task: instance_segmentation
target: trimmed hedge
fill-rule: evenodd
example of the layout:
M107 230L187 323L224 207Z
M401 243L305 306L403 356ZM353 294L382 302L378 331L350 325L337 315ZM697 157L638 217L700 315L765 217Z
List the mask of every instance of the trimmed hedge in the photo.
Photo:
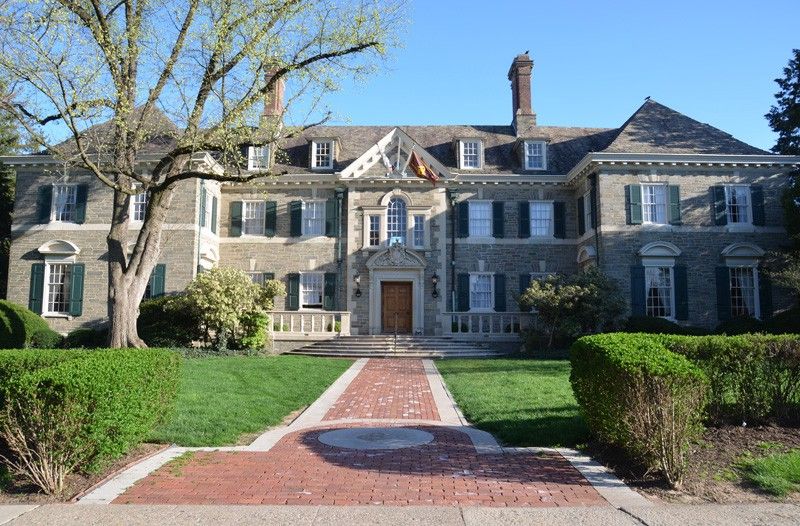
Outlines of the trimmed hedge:
M707 380L702 370L685 357L669 351L658 339L642 334L612 333L583 337L576 341L571 348L572 373L570 378L575 395L590 429L601 441L618 446L651 469L659 469L668 481L676 486L680 485L685 468L685 458L690 442L701 433L702 411Z
M142 301L140 305L140 312L137 322L137 328L140 336L149 346L166 347L191 347L194 340L203 340L204 334L201 328L202 317L187 303L184 295L164 296Z
M684 326L663 318L648 316L635 316L628 319L622 332L639 333L653 333L668 334L691 335L704 335L710 332L699 327Z
M50 329L46 322L42 317L26 308L8 301L0 300L0 349L39 348L51 348L59 346L62 338L60 334Z
M165 349L122 349L118 350L70 351L13 351L0 354L0 382L6 403L2 415L3 423L12 426L23 439L16 442L22 449L58 451L52 458L68 458L72 468L90 472L96 471L143 440L149 431L167 415L176 397L179 379L180 355ZM41 436L47 436L47 443L42 444Z

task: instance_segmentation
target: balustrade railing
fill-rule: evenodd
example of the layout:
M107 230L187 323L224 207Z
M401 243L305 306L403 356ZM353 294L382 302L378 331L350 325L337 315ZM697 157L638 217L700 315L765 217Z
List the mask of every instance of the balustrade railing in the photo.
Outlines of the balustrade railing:
M442 315L443 334L456 337L469 338L482 337L480 338L514 339L518 338L524 330L536 325L536 317L534 313L511 312L486 312L482 313L462 312L449 312Z
M277 337L308 336L346 336L350 334L350 312L344 311L271 311L271 322L270 331Z

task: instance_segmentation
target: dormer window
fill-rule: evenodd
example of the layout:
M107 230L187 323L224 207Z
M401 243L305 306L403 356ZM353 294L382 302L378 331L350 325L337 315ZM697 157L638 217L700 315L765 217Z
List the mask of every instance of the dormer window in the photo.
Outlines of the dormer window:
M525 141L524 146L524 165L526 170L546 170L546 141Z
M311 143L312 150L311 153L311 169L333 169L334 149L334 144L332 140L316 140Z
M265 170L269 170L270 156L269 145L264 145L260 146L248 146L248 170L254 171Z
M479 169L482 164L482 147L480 140L467 139L467 140L459 140L459 165L461 169Z

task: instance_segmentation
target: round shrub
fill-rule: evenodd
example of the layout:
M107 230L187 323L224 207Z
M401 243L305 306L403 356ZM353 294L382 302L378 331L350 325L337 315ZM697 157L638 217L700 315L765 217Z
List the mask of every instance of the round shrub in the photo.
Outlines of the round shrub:
M62 337L50 328L42 317L26 308L4 300L0 300L0 348L47 348L58 347Z
M198 313L186 300L185 295L174 295L145 300L140 303L140 312L137 324L139 335L150 347L191 347L193 341L197 341L203 339L204 334L201 328L201 317Z
M62 346L65 348L80 348L93 349L103 347L107 344L108 333L107 329L97 329L85 327L73 330L65 337Z

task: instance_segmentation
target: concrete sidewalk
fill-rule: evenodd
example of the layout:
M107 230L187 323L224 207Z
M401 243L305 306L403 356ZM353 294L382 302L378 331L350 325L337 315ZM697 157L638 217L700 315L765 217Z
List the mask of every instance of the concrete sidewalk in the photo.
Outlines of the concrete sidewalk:
M339 525L367 524L374 525L419 524L433 524L437 526L465 525L486 526L490 524L546 524L550 526L571 525L627 525L671 526L697 525L712 526L749 525L800 525L800 506L791 504L716 505L665 505L617 509L609 507L531 508L438 507L336 506L207 506L133 505L117 506L57 504L16 510L14 515L6 514L8 506L0 506L0 524L8 523L16 526L49 524L90 526L115 524L124 525L161 526L191 524L232 524L243 525L268 524L272 526Z

